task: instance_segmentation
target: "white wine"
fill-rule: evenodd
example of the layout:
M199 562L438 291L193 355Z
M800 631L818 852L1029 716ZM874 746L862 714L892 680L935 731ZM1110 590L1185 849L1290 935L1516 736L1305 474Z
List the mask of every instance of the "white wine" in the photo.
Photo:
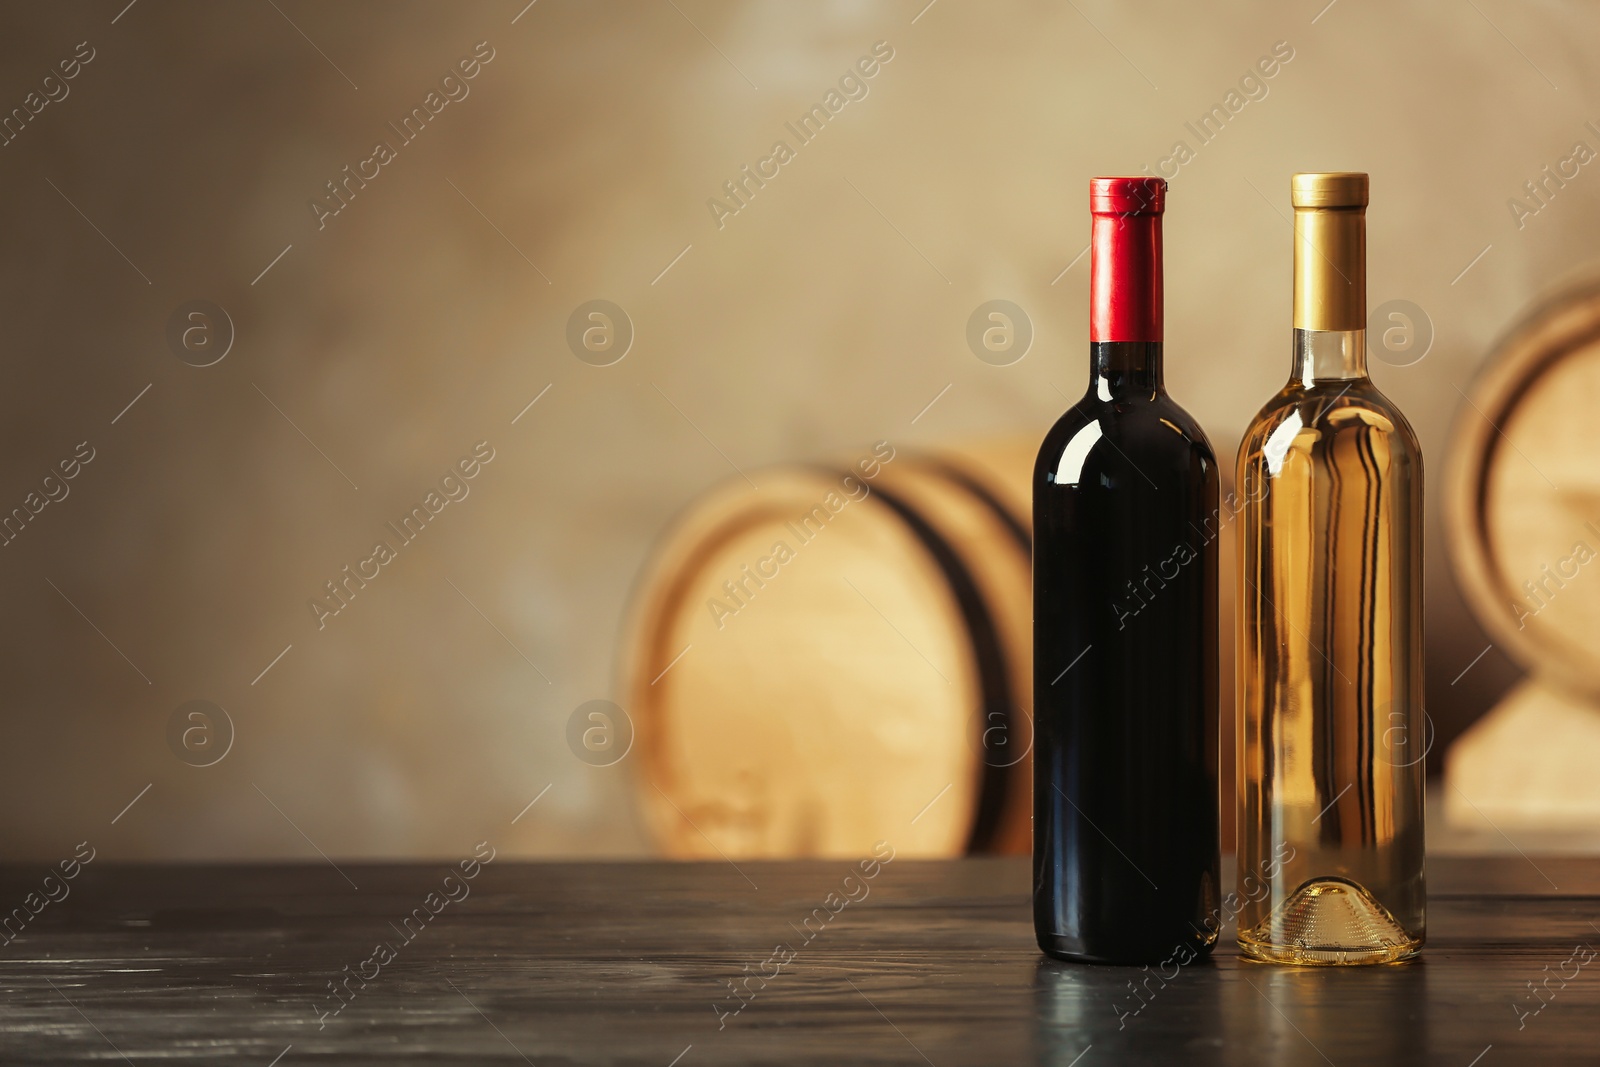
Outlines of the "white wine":
M1292 181L1295 216L1294 358L1292 379L1259 413L1240 444L1236 490L1243 497L1239 541L1238 735L1240 948L1255 959L1297 964L1364 964L1401 960L1419 952L1425 935L1423 792L1423 574L1422 459L1416 436L1399 411L1371 384L1365 362L1365 218L1368 178L1363 174L1301 174Z

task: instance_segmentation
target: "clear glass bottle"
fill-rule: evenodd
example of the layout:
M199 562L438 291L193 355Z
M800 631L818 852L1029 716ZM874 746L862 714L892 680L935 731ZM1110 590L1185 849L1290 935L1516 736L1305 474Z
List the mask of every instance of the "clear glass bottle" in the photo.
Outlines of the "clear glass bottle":
M1423 472L1418 439L1399 411L1372 384L1366 368L1365 241L1366 174L1335 173L1294 175L1294 352L1290 382L1257 415L1240 444L1236 493L1240 497L1238 610L1239 944L1246 956L1297 965L1383 963L1414 956L1424 941Z

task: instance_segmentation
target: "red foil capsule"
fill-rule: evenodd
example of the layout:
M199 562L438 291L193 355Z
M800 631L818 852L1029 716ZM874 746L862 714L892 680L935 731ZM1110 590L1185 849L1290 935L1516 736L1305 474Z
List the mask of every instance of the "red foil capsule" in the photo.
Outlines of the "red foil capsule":
M1163 275L1161 221L1167 187L1166 180L1152 177L1096 177L1090 183L1092 221L1090 342L1163 341Z

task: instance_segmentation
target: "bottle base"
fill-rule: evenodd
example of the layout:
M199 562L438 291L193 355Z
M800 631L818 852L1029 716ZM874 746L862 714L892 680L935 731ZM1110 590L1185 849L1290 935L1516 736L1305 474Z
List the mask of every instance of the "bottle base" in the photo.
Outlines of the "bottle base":
M1359 884L1341 878L1322 878L1305 883L1265 920L1238 933L1238 945L1243 955L1260 961L1296 965L1348 966L1393 963L1418 955L1424 940L1407 932L1390 912Z

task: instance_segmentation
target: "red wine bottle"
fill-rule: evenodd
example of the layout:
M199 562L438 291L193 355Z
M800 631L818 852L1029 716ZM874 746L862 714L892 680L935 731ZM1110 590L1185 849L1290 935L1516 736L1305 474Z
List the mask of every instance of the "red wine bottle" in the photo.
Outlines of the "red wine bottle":
M1087 393L1047 432L1033 474L1034 570L1034 920L1038 944L1048 955L1072 960L1115 963L1187 962L1210 950L1220 929L1217 701L1218 472L1212 449L1197 422L1171 399L1163 387L1162 218L1167 185L1156 177L1092 179L1090 373Z

